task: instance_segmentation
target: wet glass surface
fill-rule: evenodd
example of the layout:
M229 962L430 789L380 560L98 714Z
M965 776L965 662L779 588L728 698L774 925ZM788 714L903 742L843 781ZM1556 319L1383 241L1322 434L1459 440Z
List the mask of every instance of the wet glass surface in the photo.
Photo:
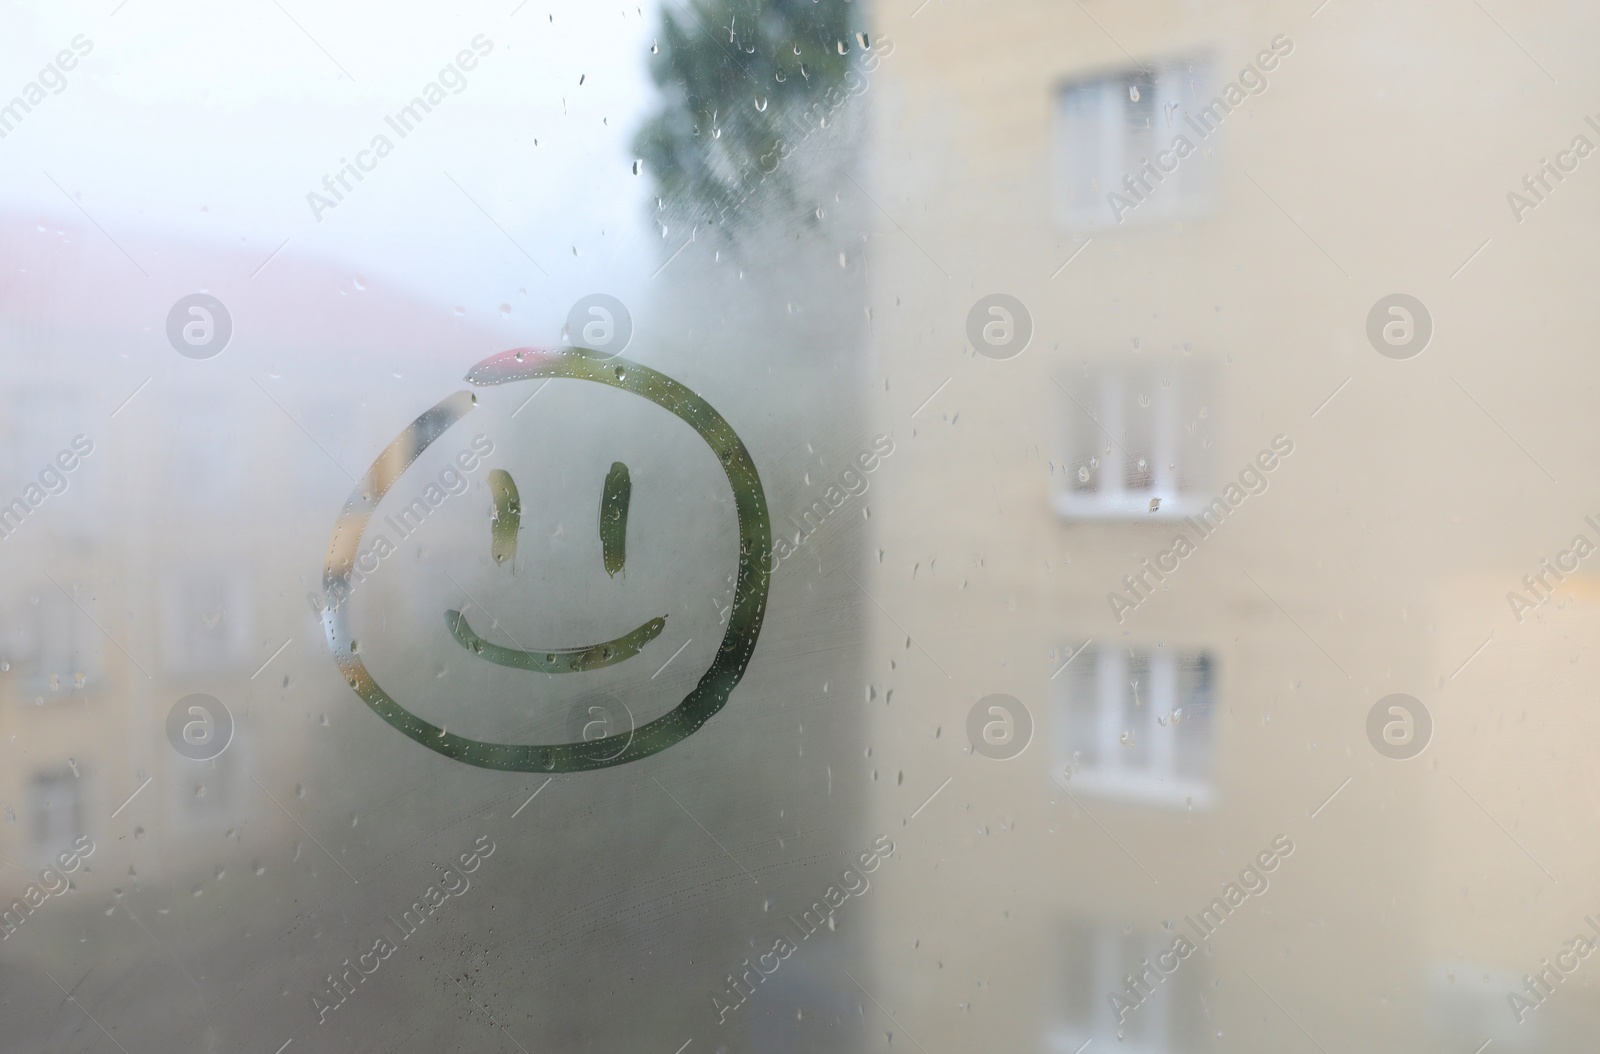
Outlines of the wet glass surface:
M1585 817L1596 802L1591 623L1600 626L1600 518L1586 413L1600 376L1588 347L1599 21L1585 5L899 0L673 0L653 4L203 5L111 0L97 7L0 3L0 1051L872 1051L1572 1052L1593 1046L1600 899Z

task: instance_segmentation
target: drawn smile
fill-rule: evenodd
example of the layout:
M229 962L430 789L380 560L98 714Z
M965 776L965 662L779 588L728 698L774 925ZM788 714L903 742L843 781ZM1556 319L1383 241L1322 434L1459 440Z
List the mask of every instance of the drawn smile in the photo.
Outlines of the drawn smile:
M651 619L622 636L598 644L559 648L513 648L496 644L476 634L460 610L446 610L445 622L455 640L474 655L496 664L512 668L553 674L579 672L615 665L633 656L664 631L667 615ZM631 476L624 462L614 462L605 480L598 521L604 568L611 578L624 569L629 506L631 498ZM495 468L487 479L494 503L490 526L491 555L497 564L514 566L521 519L521 498L515 483L508 472Z

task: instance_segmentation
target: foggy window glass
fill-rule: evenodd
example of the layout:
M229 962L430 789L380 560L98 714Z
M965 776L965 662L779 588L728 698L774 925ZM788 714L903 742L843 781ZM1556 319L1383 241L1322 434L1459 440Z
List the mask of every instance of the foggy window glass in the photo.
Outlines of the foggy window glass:
M1546 1053L1594 1048L1600 912L1592 891L1600 541L1589 404L1600 383L1588 315L1600 101L1588 84L1600 13L1587 5L901 0L201 4L11 0L0 12L0 1049L57 1052L863 1054Z

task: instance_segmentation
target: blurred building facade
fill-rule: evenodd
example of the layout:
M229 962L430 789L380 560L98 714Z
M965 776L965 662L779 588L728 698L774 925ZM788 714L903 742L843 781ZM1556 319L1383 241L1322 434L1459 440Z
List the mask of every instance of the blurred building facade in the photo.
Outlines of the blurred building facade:
M450 341L488 349L493 337L459 334L382 287L357 308L347 302L359 290L336 266L292 259L252 280L260 261L217 246L123 237L134 253L162 264L161 279L142 277L130 257L107 255L101 233L69 218L6 216L0 299L0 353L8 381L0 402L4 507L0 512L0 712L8 763L0 777L0 933L8 966L38 975L90 950L103 962L154 956L190 981L222 957L214 951L282 911L271 892L291 873L339 872L295 814L299 785L282 773L303 771L332 699L295 683L319 668L320 622L306 595L320 593L319 569L344 491L388 438L382 430L410 408L405 395L372 381L426 370ZM165 312L179 296L207 286L223 294L238 314L231 354L203 360L180 356L168 342ZM323 387L283 366L312 350L297 321L307 309L323 312L322 350L340 363L340 383ZM192 741L223 735L227 746L214 758L192 761L168 740L188 726ZM221 702L228 716L178 705L196 693ZM185 905L182 923L145 926ZM449 377L458 359L432 366Z
M872 81L871 264L876 413L898 448L870 508L876 560L861 584L878 606L868 694L878 765L898 777L879 799L875 826L896 831L904 861L874 918L875 975L883 1027L947 1049L1188 1051L1309 1049L1566 1050L1596 1020L1593 996L1571 981L1526 1015L1510 997L1587 926L1580 878L1595 856L1569 840L1582 815L1564 779L1592 792L1581 754L1550 726L1589 726L1583 629L1595 625L1592 574L1572 567L1535 618L1508 615L1505 591L1583 523L1572 481L1593 482L1593 468L1559 459L1558 423L1584 417L1596 371L1573 352L1551 351L1565 391L1520 378L1502 354L1519 308L1569 294L1589 250L1567 225L1594 217L1588 201L1539 229L1508 213L1506 192L1549 146L1588 130L1531 100L1544 75L1485 20L1354 5L1145 4L880 5L874 32L895 45ZM1414 360L1379 353L1366 335L1368 310L1395 291L1418 295L1433 314L1432 346ZM1382 756L1367 737L1368 710L1394 692L1421 698L1435 721L1431 746L1411 761ZM1574 31L1570 9L1540 4L1520 12L1517 37L1551 46ZM1534 732L1517 700L1534 696L1559 713ZM1581 325L1544 320L1539 332L1581 342ZM1450 89L1474 97L1472 116L1449 106ZM1487 80L1524 86L1528 95L1472 87ZM1393 42L1427 35L1426 53Z

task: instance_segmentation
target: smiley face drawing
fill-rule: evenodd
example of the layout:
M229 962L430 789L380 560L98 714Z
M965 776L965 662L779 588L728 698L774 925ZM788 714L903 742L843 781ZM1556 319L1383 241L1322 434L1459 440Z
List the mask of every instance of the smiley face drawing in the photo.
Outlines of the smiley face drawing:
M685 698L670 712L626 733L575 743L515 744L480 741L452 733L411 713L378 683L357 653L348 610L338 599L348 595L361 540L380 500L427 448L476 407L476 396L466 389L452 394L419 416L386 447L349 495L334 530L324 568L324 629L333 657L350 688L384 721L419 744L457 761L500 771L563 773L603 768L645 758L689 737L724 707L750 662L765 614L772 561L771 527L764 491L749 451L725 419L705 400L672 378L626 359L576 346L555 349L519 348L494 355L473 366L464 379L478 388L539 379L576 379L602 384L641 396L680 418L700 436L720 464L732 489L738 524L739 558L727 628L711 664ZM510 668L553 674L584 672L630 659L663 631L667 616L653 617L627 633L599 644L513 649L479 637L460 611L444 611L444 622L457 644L479 657ZM605 570L614 577L625 565L627 513L632 484L625 464L616 461L606 476L599 523ZM488 478L495 509L491 523L491 553L498 564L514 557L522 501L509 474L495 469Z

